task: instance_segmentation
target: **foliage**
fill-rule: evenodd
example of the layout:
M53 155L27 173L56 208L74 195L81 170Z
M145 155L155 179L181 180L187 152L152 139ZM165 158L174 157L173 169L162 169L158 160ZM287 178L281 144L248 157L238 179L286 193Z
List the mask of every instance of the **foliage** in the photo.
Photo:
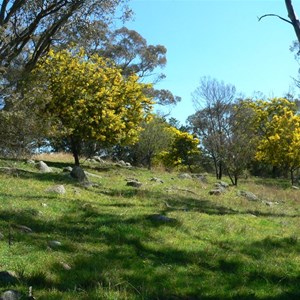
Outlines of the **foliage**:
M148 45L147 41L137 32L124 27L117 29L113 29L101 21L96 20L85 26L80 26L72 27L68 30L61 32L61 39L66 41L60 47L66 48L71 47L84 48L88 55L96 54L113 60L121 71L124 76L128 76L134 73L138 75L141 79L147 79L147 82L157 83L166 77L163 73L157 74L156 69L165 67L167 61L166 56L167 49L162 45ZM172 94L169 90L161 89L157 89L153 87L149 87L146 91L147 95L153 98L159 105L166 105L175 104L181 100L181 98Z
M59 52L50 51L49 55L39 63L35 73L37 83L45 93L50 95L49 101L43 104L43 99L39 99L42 115L51 119L53 126L53 134L68 138L77 164L80 162L75 158L79 153L79 146L82 141L96 141L108 144L122 143L127 144L137 141L138 133L141 129L140 123L149 117L152 106L152 101L144 95L143 90L147 85L139 83L137 75L132 75L125 78L121 75L120 70L115 67L112 62L95 55L87 58L83 50L79 54L64 50Z
M261 135L261 139L257 149L256 158L259 160L281 168L285 168L291 172L291 178L293 182L293 172L300 167L300 116L297 114L295 102L282 98L274 98L269 101L261 101L252 104L257 114L258 130Z
M8 111L4 110L0 110L0 125L1 129L0 134L0 138L1 142L0 147L0 157L13 157L18 158L27 157L36 151L38 147L42 146L42 131L46 128L46 124L34 117L28 118L28 111L22 110L14 110Z
M32 68L41 56L45 54L54 41L59 44L58 33L68 27L75 27L79 24L87 27L89 23L96 20L102 20L108 22L111 18L118 6L127 2L120 0L115 0L101 1L103 0L81 1L78 0L72 1L63 0L57 1L52 0L48 1L41 1L29 0L27 1L9 0L7 1L2 1L0 5L0 35L1 39L0 46L0 66L5 66L18 63L19 59L23 60L27 67Z
M163 161L164 165L170 168L176 167L181 165L185 165L189 167L191 172L191 165L194 163L197 156L199 157L200 153L199 148L198 150L199 140L195 138L191 134L179 130L174 127L171 127L167 129L171 133L173 137L170 145L167 150L163 151L160 155L161 160Z
M172 138L172 133L167 130L169 126L160 116L156 115L150 122L143 122L143 129L140 133L138 141L130 150L132 155L134 164L139 165L139 164L146 165L150 169L151 169L154 158L162 151L168 148L171 142Z
M255 129L256 112L248 105L248 100L240 100L232 105L228 114L227 122L224 139L223 156L224 166L226 171L230 178L233 185L237 185L238 179L243 173L254 159L256 149L258 141L258 138Z

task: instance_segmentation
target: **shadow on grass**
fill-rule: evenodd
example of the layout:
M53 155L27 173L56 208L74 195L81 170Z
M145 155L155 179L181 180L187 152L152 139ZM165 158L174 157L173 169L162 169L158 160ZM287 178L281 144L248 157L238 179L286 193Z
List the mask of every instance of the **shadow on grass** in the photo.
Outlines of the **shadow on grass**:
M263 299L299 299L300 294L299 285L300 276L293 273L287 275L281 270L276 271L275 267L267 270L252 267L259 263L261 257L267 253L270 258L278 254L283 257L288 253L299 252L299 240L295 238L268 238L257 242L243 244L238 247L232 242L228 242L225 249L223 244L213 244L214 250L204 249L200 244L191 249L183 247L175 247L162 241L157 233L162 232L175 236L181 225L177 223L173 226L163 223L158 227L144 215L139 215L135 217L127 217L101 211L101 205L94 207L90 204L74 201L72 210L60 219L54 220L42 220L24 211L13 212L9 211L0 211L0 220L13 222L30 226L34 230L32 234L13 233L16 242L30 245L31 251L47 251L47 241L54 238L62 241L63 247L52 251L57 251L58 259L46 268L37 264L37 271L24 275L21 280L24 285L31 285L39 293L43 293L47 290L54 289L67 295L70 291L83 290L89 295L78 299L98 299L95 293L100 289L109 290L118 299ZM203 200L198 203L193 203L190 209L201 210L211 214L219 214L220 208L214 207L212 203ZM60 263L60 258L66 252L72 270L63 269ZM251 258L251 263L243 258L244 254ZM264 296L257 296L264 289ZM229 258L228 251L234 252ZM189 199L181 199L184 204ZM46 296L38 299L51 299ZM124 291L127 296L122 298Z

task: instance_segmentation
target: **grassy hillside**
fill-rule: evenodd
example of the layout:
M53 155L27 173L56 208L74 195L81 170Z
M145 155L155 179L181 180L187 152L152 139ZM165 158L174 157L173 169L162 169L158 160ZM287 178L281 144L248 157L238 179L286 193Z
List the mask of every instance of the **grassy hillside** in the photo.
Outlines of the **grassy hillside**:
M73 162L56 156L43 157L54 172L42 174L32 164L0 159L0 292L10 289L18 290L25 295L31 285L36 299L300 299L300 217L300 191L288 188L286 183L253 179L242 181L238 187L230 187L220 195L209 195L216 181L208 175L206 183L198 179L181 179L174 173L153 172L142 169L119 167L111 164L83 163L84 170L96 175L88 178L95 184L91 186L82 186L61 170ZM252 192L259 197L259 201L249 201L237 192L241 190ZM55 185L64 185L66 193L60 195L45 191ZM139 188L127 186L125 180L133 178L143 183ZM161 179L156 181L152 177Z

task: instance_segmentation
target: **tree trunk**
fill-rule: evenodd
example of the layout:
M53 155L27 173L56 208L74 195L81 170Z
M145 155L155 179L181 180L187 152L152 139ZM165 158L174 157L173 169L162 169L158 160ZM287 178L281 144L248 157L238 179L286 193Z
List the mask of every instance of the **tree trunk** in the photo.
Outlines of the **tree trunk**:
M213 159L215 170L216 179L218 179L218 172L217 161L214 159Z
M291 183L293 186L295 182L294 175L294 170L292 168L290 171Z
M75 137L71 137L71 148L75 163L75 166L79 166L80 165L79 158L80 151L79 150L80 146L79 148L79 143L77 139Z
M300 23L298 17L297 17L293 7L292 2L291 0L285 0L285 2L288 14L289 19L290 19L295 32L299 43L300 43Z
M221 180L223 175L223 165L221 160L218 164L218 178L217 179Z
M238 181L238 177L235 173L234 178L234 186L237 186Z

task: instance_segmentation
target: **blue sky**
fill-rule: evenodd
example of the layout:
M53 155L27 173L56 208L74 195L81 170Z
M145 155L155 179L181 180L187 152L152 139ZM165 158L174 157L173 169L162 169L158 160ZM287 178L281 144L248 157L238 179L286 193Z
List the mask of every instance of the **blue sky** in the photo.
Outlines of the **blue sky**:
M182 97L182 101L175 107L171 109L171 116L176 118L184 124L187 117L195 112L192 100L191 93L198 87L201 76L208 76L235 85L238 91L245 96L252 96L255 91L259 91L268 97L281 96L293 87L293 77L297 77L299 66L292 53L289 49L296 38L292 26L274 17L266 18L259 22L257 17L267 13L274 13L286 18L287 16L284 0L238 0L232 1L218 0L130 0L130 6L135 13L134 20L126 23L127 27L138 31L151 45L163 44L167 49L167 65L163 70L167 77L157 87L171 90L175 95ZM300 1L294 1L295 10L300 13ZM293 92L298 96L299 93L296 88Z

